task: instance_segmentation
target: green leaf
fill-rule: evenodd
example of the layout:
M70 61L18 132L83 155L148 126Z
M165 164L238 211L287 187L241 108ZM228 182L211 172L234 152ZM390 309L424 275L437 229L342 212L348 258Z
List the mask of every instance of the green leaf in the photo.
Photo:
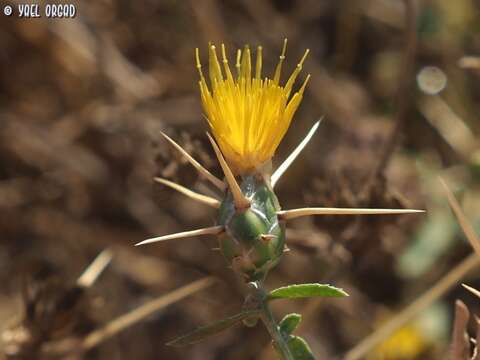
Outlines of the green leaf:
M288 346L295 360L315 360L315 358L310 348L304 339L298 336L290 336L290 338L288 342Z
M291 285L272 290L268 296L268 300L271 300L285 298L295 299L296 298L319 297L344 297L349 295L343 290L326 284L311 283L313 284L303 284Z
M290 336L299 324L302 318L301 314L292 313L291 314L287 314L281 321L279 325L280 331L285 338L288 338L289 334Z
M227 318L223 319L202 327L198 328L192 332L179 337L167 343L168 346L180 347L181 346L191 345L201 341L222 331L230 327L247 318L254 316L258 316L259 312L258 310L247 310L249 311L244 311Z

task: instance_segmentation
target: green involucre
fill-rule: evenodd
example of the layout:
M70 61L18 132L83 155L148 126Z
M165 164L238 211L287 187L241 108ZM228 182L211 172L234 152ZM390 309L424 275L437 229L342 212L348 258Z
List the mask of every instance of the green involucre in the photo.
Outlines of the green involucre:
M221 251L234 270L244 277L246 281L256 281L264 278L269 270L278 263L284 251L285 235L285 226L279 222L277 212L280 208L277 197L263 178L259 176L247 176L242 179L241 186L243 194L252 201L250 208L243 210L235 209L231 193L229 191L219 210L219 224L224 226L226 231L219 238Z

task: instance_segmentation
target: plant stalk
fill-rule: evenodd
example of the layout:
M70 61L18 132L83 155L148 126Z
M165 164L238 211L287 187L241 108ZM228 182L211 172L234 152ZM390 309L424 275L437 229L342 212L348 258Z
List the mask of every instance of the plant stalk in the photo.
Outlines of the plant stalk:
M268 304L266 293L265 289L262 281L256 281L256 289L261 297L261 302L259 308L261 312L260 317L262 321L267 329L274 343L274 347L279 354L282 360L295 360L291 352L287 342L282 335L278 326L275 320Z

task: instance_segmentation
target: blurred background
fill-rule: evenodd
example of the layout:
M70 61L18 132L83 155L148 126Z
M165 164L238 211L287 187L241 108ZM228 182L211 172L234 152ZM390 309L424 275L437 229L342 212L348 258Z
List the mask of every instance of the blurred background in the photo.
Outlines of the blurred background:
M344 288L352 295L347 299L282 301L273 306L278 319L291 310L305 316L298 333L306 338L319 359L343 359L349 350L429 289L472 252L450 210L437 178L441 174L455 191L468 218L480 225L480 153L479 140L480 52L480 3L472 0L380 0L150 1L99 0L74 2L78 11L75 19L26 19L0 14L0 323L2 327L2 355L14 358L55 358L48 350L48 342L79 338L152 300L201 278L214 277L217 281L102 340L74 359L275 359L265 328L238 326L197 345L184 348L168 348L164 343L196 327L240 311L246 286L228 270L213 238L190 238L142 247L132 246L145 238L213 225L215 212L153 181L158 175L209 195L214 191L159 135L164 130L218 177L222 175L205 135L207 128L201 109L194 58L194 47L199 47L205 65L208 42L225 43L231 57L237 47L263 45L265 73L273 73L285 37L289 38L284 76L293 69L306 48L312 50L301 75L312 74L303 101L273 163L279 165L319 117L325 116L317 135L279 183L276 191L284 208L313 206L414 208L427 209L426 215L304 218L289 222L288 253L266 281L271 288L291 283L326 282ZM454 299L462 298L473 312L479 308L479 300L463 289L458 285L360 358L375 359L444 359L450 339ZM108 247L114 256L109 267L87 290L78 290L74 283L98 254ZM473 286L480 285L478 269L462 280Z

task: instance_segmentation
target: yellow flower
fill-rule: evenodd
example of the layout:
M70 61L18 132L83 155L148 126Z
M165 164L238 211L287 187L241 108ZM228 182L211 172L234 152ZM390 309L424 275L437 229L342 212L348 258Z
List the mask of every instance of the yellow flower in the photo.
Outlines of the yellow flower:
M301 101L305 87L308 81L309 75L298 91L291 96L294 83L301 69L309 50L308 49L284 86L280 85L281 68L285 57L286 44L285 40L281 56L272 79L266 78L262 79L262 47L257 47L255 72L252 77L251 53L248 45L242 50L237 50L236 63L236 76L232 75L228 63L225 46L221 45L223 71L218 59L214 44L209 44L209 72L211 91L201 70L198 47L196 51L196 62L200 77L199 83L203 107L214 136L234 173L241 175L254 172L273 157L275 151L286 132L293 116Z
M367 359L374 360L407 360L418 359L428 347L427 339L415 325L410 324L399 329L395 332L387 339L375 348L374 353Z

